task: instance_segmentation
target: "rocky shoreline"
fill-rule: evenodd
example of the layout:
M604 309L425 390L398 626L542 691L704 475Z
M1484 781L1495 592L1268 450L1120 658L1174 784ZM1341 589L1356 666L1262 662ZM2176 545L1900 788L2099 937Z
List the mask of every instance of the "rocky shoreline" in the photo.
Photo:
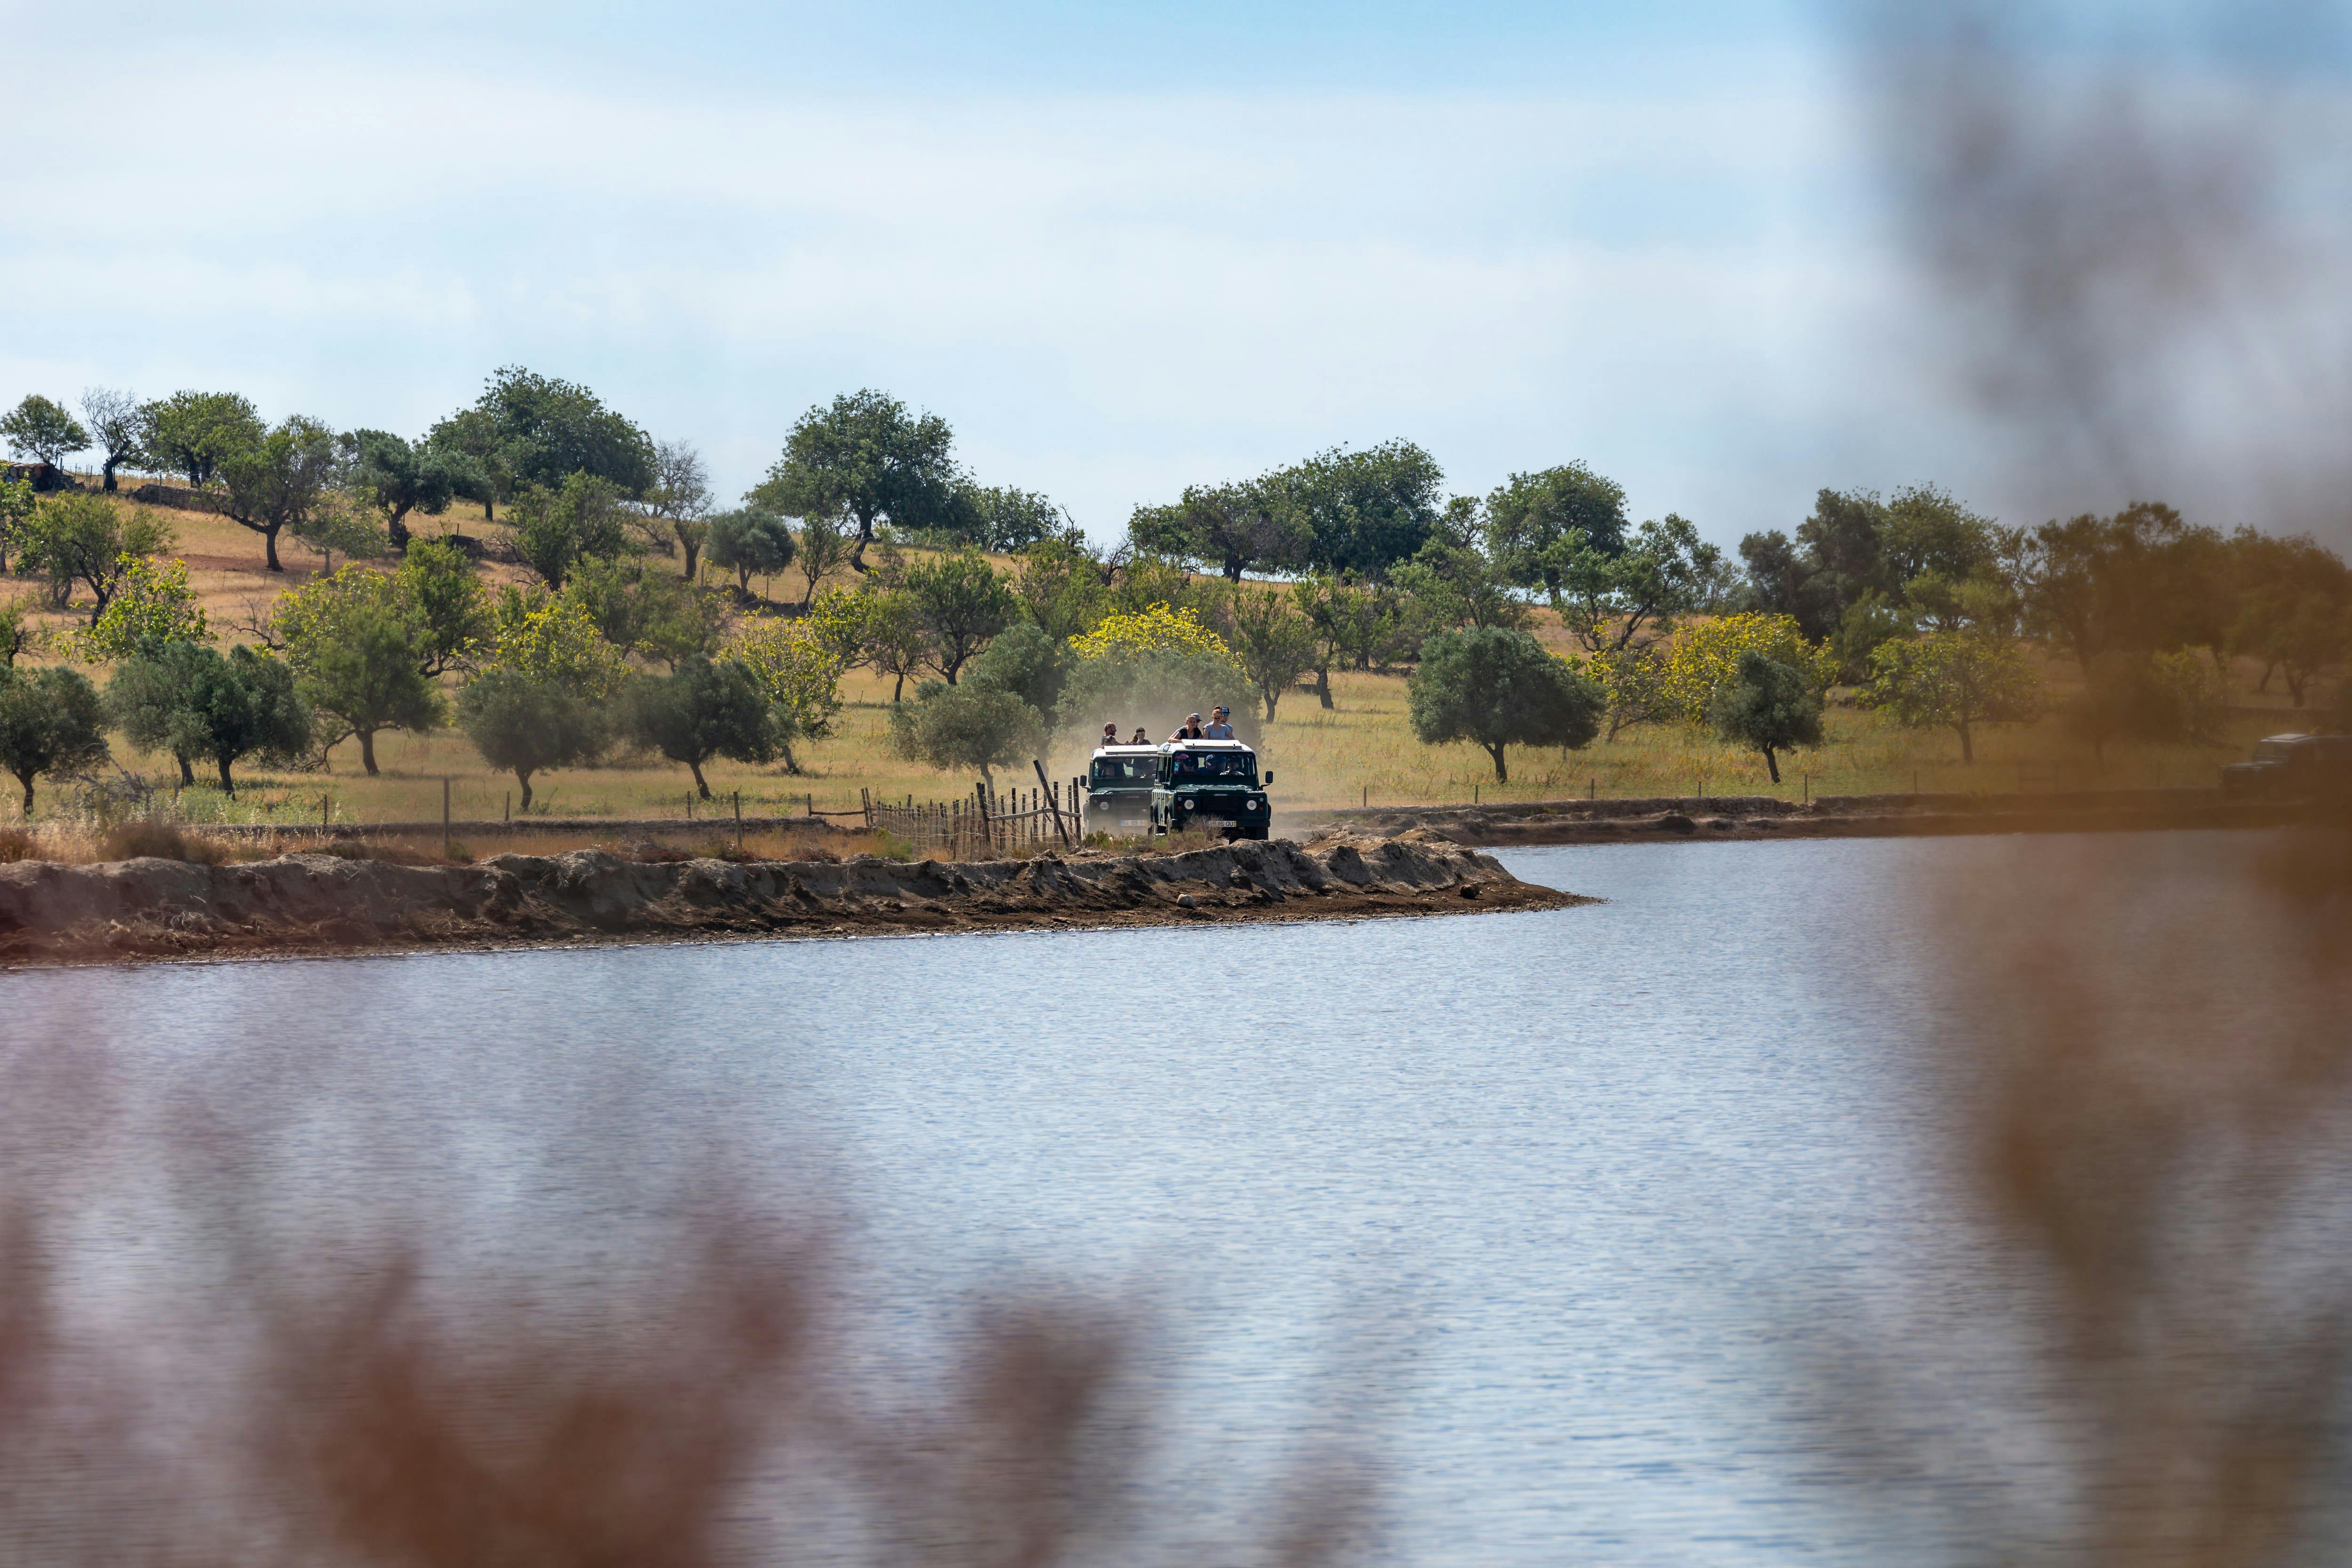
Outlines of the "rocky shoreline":
M1517 880L1489 855L1418 835L1378 839L1343 834L1305 847L1284 840L1228 845L1171 855L1048 854L1020 861L901 862L868 856L836 861L629 860L595 849L547 857L500 855L471 866L417 866L313 852L215 867L153 857L87 866L30 860L0 867L0 967L169 958L543 944L561 942L1075 929L1457 913L1565 907L1591 900Z

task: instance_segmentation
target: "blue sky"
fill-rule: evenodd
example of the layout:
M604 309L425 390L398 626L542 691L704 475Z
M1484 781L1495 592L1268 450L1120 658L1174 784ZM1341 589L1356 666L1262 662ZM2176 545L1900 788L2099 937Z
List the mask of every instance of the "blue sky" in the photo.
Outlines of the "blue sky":
M54 62L0 106L13 156L0 171L0 400L106 384L156 395L184 385L244 389L265 409L417 433L509 362L587 383L657 436L695 440L729 494L756 480L800 410L841 390L875 384L949 417L979 478L1047 491L1108 542L1133 505L1343 445L1408 437L1434 453L1457 492L1482 493L1511 472L1579 458L1625 483L1637 516L1682 511L1719 541L1801 519L1814 489L1939 480L2017 521L2042 505L1954 412L1955 388L1927 356L1920 299L1878 220L1840 37L1822 8L1765 3L1649 6L1247 5L0 5L8 36Z

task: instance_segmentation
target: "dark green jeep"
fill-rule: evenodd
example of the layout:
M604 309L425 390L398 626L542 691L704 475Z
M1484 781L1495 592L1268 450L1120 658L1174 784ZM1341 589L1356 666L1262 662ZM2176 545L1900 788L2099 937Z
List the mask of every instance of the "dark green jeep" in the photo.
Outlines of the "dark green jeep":
M1083 819L1086 829L1124 836L1140 836L1150 830L1152 794L1158 779L1160 752L1156 745L1105 746L1093 752L1088 776Z
M1221 833L1229 838L1266 839L1271 808L1256 772L1256 759L1248 747L1235 741L1189 741L1160 747L1158 781L1150 795L1151 829L1159 834L1185 829ZM1262 784L1270 786L1274 777L1268 773Z

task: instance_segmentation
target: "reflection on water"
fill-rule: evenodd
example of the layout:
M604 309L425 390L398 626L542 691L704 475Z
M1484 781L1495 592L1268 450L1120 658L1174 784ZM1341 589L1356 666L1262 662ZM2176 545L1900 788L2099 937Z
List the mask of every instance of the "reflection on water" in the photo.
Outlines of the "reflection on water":
M2058 843L1977 839L1577 847L1507 852L1516 872L1610 900L1573 910L1352 924L606 949L0 975L12 1094L47 1108L11 1129L0 1178L50 1198L62 1314L72 1322L136 1322L227 1299L260 1263L323 1279L391 1239L433 1237L423 1289L494 1268L548 1300L626 1296L675 1268L681 1216L714 1182L793 1234L826 1233L843 1263L827 1307L858 1327L841 1356L917 1385L971 1331L971 1306L1043 1281L1128 1301L1155 1326L1130 1369L1162 1426L1143 1469L1150 1494L1237 1510L1302 1449L1368 1448L1382 1466L1382 1557L1408 1563L1877 1563L1964 1555L1969 1494L2014 1480L2020 1451L1979 1444L1964 1413L1914 1412L1950 1429L1924 1480L1871 1475L1821 1401L1818 1372L1879 1331L1966 1333L1999 1272L1918 1274L1980 1245L1953 1216L1967 1202L1935 1131L1944 1107L1923 1054L1974 1026L1965 992L1930 983L1936 914L1965 868L1999 860L2030 900ZM2179 837L2132 841L2116 940L2196 855L2241 855L2248 845ZM1860 1512L1840 1479L1894 1486L1886 1509Z

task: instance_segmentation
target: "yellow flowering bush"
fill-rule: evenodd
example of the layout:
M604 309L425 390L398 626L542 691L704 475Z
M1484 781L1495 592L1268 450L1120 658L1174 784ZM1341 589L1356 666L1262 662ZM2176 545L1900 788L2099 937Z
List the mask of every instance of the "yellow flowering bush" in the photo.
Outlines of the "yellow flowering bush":
M621 651L604 638L587 609L577 602L552 595L543 589L509 589L501 594L494 608L490 654L484 668L559 683L587 699L602 700L618 693L627 669Z
M1687 626L1675 636L1667 653L1658 693L1668 711L1690 723L1706 723L1715 691L1734 679L1741 654L1751 650L1796 668L1815 692L1825 692L1838 673L1839 658L1824 645L1808 644L1792 616L1744 612Z
M134 556L126 552L118 558L121 574L114 594L94 625L80 636L82 647L89 658L98 661L129 657L142 640L205 642L209 637L206 617L189 586L187 564L183 561Z
M822 738L843 705L837 689L845 664L825 636L806 625L763 616L748 619L719 651L717 661L740 663L753 675L795 737Z
M1089 661L1107 657L1127 657L1171 651L1188 654L1211 654L1231 660L1233 652L1216 633L1202 624L1194 607L1173 612L1164 601L1139 612L1109 614L1091 631L1071 638L1071 647L1081 659Z

